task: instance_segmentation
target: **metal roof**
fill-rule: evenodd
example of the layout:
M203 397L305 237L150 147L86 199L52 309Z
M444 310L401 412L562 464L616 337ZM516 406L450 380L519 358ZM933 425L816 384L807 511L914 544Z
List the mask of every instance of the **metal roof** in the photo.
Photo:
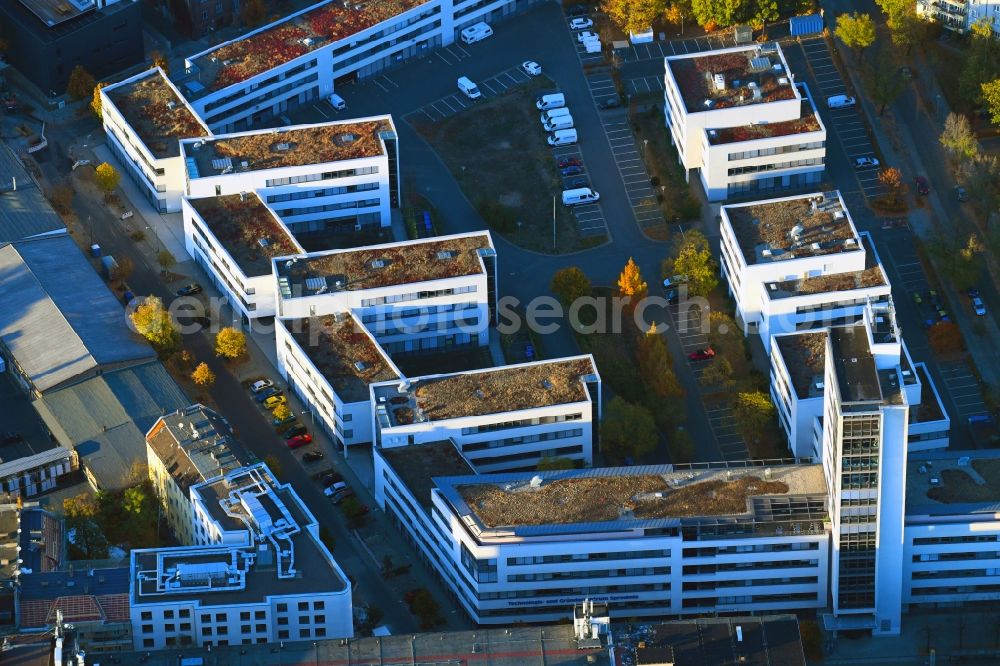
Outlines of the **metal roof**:
M36 182L30 175L17 156L7 145L0 142L0 245L10 242L52 232L65 231L65 225L52 208ZM12 189L16 182L16 190Z
M102 489L116 489L121 487L133 463L146 461L145 434L160 416L188 405L187 399L159 361L108 373L43 396L33 403L45 423L63 446L76 448L82 465L88 469Z
M5 306L0 312L0 339L39 392L43 392L103 366L155 359L153 349L128 327L123 306L102 281L68 234L19 242L0 248L0 300Z

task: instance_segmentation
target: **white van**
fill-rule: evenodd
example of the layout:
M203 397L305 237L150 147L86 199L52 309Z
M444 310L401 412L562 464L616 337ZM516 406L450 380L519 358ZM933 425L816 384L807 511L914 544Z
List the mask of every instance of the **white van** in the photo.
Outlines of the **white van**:
M561 107L559 108L545 111L540 114L540 122L544 124L558 117L570 115L570 110L566 107Z
M543 127L545 130L550 132L558 130L570 129L574 127L574 121L571 115L568 114L563 116L559 116L544 123Z
M491 27L484 22L480 22L461 30L461 40L466 44L471 44L487 38L493 35L493 31Z
M558 146L571 145L577 143L577 131L574 129L560 129L549 134L547 141L550 146Z
M573 189L562 191L562 202L564 206L572 206L597 202L600 197L599 193L589 188L577 188Z
M335 110L339 111L346 110L347 106L346 101L341 97L333 92L328 98L328 100Z
M471 99L475 100L481 98L482 94L474 82L467 77L463 76L457 79L457 83L458 89Z
M583 44L585 48L586 53L590 54L595 53L601 53L602 47L599 37L594 39L584 41Z
M536 100L536 108L540 110L548 110L563 107L565 106L565 96L561 93L553 93L540 96Z
M856 102L855 98L847 95L835 95L827 98L827 102L828 108L833 109L849 108L855 106Z

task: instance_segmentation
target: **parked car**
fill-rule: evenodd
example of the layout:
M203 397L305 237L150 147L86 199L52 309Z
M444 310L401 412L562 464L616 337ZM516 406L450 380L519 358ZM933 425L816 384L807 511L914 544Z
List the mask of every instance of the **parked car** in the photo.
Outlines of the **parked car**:
M288 448L293 449L302 447L311 443L312 441L312 436L308 434L303 434L287 439L286 442Z
M604 98L598 102L599 108L604 109L609 109L618 108L621 106L621 102L620 98L616 95L611 97Z
M915 179L915 183L916 189L918 194L923 195L928 195L930 190L929 186L929 182L926 177L922 176L917 176Z
M573 165L560 169L560 176L567 177L581 174L583 170L579 165Z
M976 315L981 316L985 316L987 312L985 305L980 296L977 295L971 298L972 307Z
M905 229L909 228L908 220L905 218L892 218L883 220L881 226L882 230L895 229L900 228Z
M587 177L578 177L573 179L568 183L568 187L573 188L589 188L590 186L589 181Z
M664 288L675 288L680 285L688 282L688 277L684 274L679 274L670 277L663 280L663 284Z
M272 424L275 426L280 426L295 421L296 417L293 412L289 411L289 415L284 418L276 418L272 419Z
M284 430L282 433L283 438L288 439L295 436L301 435L307 433L307 429L304 425L300 424L296 424Z
M915 291L913 294L914 296L914 300L917 305L923 304L923 300L921 295L919 291Z
M960 186L956 186L955 190L956 196L959 202L963 202L967 201L969 197L967 192L964 187Z
M584 30L593 27L594 23L590 18L576 17L578 18L572 18L569 23L570 30Z
M176 295L180 297L194 295L202 292L202 288L200 284L196 283L191 283L176 291Z
M599 40L599 36L595 33L590 31L585 31L577 34L577 42L582 43L593 40Z
M277 394L270 397L265 400L263 404L265 408L269 409L273 409L279 405L283 405L287 403L287 399L285 395L281 394Z
M714 348L708 347L706 348L697 350L689 354L688 358L693 361L709 360L714 358L715 354Z
M880 163L878 159L874 157L867 156L855 159L855 168L861 170L859 169L877 168Z
M565 168L571 166L582 166L582 162L579 158L573 157L565 157L558 160L557 164L560 169Z
M256 402L260 403L264 402L271 397L282 394L282 391L272 386L257 393L254 398Z
M323 453L319 451L309 451L303 455L302 460L307 463L317 462L323 459L324 457Z
M321 482L322 486L326 488L331 486L338 482L342 482L343 478L341 474L337 472L333 471L324 475Z
M265 378L254 382L250 385L250 389L252 393L256 394L265 389L274 386L273 381L267 378Z
M523 72L528 75L533 77L538 76L542 74L542 68L537 62L528 60L522 63L520 67Z

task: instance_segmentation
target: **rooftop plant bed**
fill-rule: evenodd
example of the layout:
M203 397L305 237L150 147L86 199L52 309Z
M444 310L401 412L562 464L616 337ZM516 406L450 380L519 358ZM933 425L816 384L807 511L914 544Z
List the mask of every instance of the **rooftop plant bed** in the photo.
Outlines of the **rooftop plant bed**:
M271 273L270 260L274 257L296 254L301 251L285 230L255 193L242 198L240 194L190 200L193 206L222 245L238 263L244 274L251 277Z
M750 125L712 130L715 134L710 134L710 140L713 145L733 143L819 131L821 127L815 116L810 111L809 115L794 120Z
M143 142L156 159L179 156L178 140L205 136L210 134L159 73L154 70L152 74L133 83L116 88L107 93L117 109Z
M753 56L754 50L674 59L669 61L671 70L680 90L688 111L695 112L732 107L748 103L765 103L796 98L792 82L778 83L779 76L772 70L757 72L751 71L749 56ZM720 74L726 78L726 88L722 90L715 89L712 77ZM754 100L752 91L748 84L752 82L756 83L762 97L758 100ZM705 107L704 100L711 100L711 107Z

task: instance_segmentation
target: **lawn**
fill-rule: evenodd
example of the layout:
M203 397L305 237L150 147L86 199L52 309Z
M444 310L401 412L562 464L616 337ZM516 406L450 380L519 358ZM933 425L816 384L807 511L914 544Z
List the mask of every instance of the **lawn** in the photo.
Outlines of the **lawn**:
M450 170L464 192L493 231L499 233L512 243L531 250L549 253L565 253L601 244L605 237L583 238L578 234L573 214L559 203L555 206L557 241L553 249L553 200L562 190L551 148L546 144L546 135L540 125L533 99L544 90L551 89L551 81L541 77L439 122L417 119L411 120L414 127L436 151Z

